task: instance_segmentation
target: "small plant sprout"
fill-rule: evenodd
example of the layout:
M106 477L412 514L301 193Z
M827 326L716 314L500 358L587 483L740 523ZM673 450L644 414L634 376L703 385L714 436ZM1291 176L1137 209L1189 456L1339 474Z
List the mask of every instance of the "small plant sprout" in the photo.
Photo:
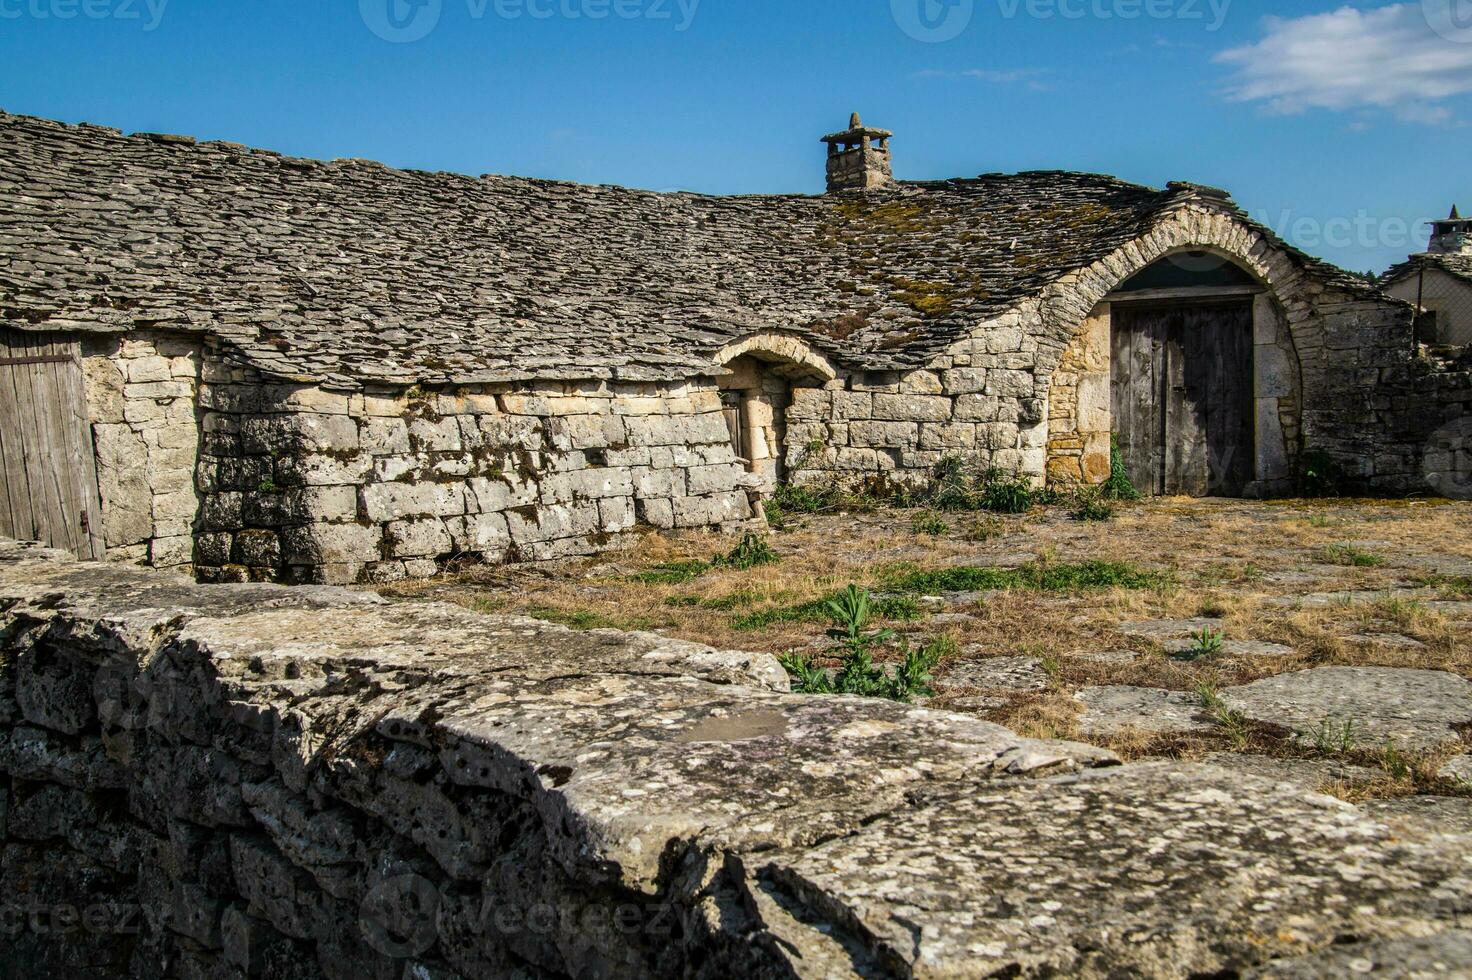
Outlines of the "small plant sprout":
M1247 744L1250 727L1248 719L1240 712L1230 708L1222 699L1216 683L1210 680L1204 680L1197 684L1196 694L1207 715L1227 736L1236 748L1240 749Z
M1340 720L1326 717L1319 724L1309 731L1299 733L1300 740L1310 742L1319 753L1327 755L1342 756L1353 752L1358 743L1356 722L1353 718Z
M950 526L936 511L925 511L915 517L913 524L914 531L918 534L933 537L941 537L950 532Z
M1114 517L1114 509L1105 502L1100 493L1093 491L1086 491L1079 494L1077 498L1077 506L1069 514L1074 520L1082 522L1107 522Z
M732 569L747 570L760 566L774 564L781 560L765 539L757 534L748 532L737 546L730 552L713 560L712 565Z
M1216 655L1222 651L1225 639L1225 635L1223 631L1211 628L1206 628L1192 634L1193 645L1187 652L1194 659L1203 658Z
M1396 747L1393 739L1388 739L1380 755L1381 768L1395 780L1408 780L1414 775L1414 768L1412 760L1404 753Z
M835 674L818 667L801 654L791 653L781 661L798 693L859 695L907 702L930 693L931 674L942 658L955 652L955 642L944 636L915 650L906 640L900 645L900 662L888 669L874 662L874 649L894 639L895 634L888 630L867 630L872 617L873 601L869 593L852 585L827 602L826 608L835 625L829 635L840 642L836 650L842 662Z
M1335 544L1325 549L1323 556L1326 563L1344 566L1366 568L1379 567L1385 563L1385 559L1351 544Z

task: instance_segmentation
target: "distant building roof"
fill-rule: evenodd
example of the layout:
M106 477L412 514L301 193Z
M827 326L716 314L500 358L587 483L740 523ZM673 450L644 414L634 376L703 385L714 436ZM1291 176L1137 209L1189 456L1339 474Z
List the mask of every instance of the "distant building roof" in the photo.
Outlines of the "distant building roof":
M1405 261L1394 266L1382 276L1380 282L1382 286L1387 286L1419 274L1423 270L1436 269L1472 285L1472 254L1460 253L1421 253L1410 257Z
M1192 202L1242 215L1222 193L1179 183L1160 191L1093 174L1038 172L900 185L878 194L712 197L505 177L404 171L365 161L316 162L235 145L64 124L0 113L0 326L93 330L154 326L211 332L235 355L270 374L342 384L497 381L536 378L676 379L701 372L716 351L747 333L796 331L844 365L883 370L918 367L979 323L1138 237L1171 210ZM1302 262L1351 289L1364 288L1333 268L1294 251Z

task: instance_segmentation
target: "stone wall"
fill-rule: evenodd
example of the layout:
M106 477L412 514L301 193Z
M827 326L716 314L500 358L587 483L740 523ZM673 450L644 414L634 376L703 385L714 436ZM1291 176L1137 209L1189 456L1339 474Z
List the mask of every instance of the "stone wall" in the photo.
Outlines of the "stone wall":
M906 373L858 373L819 387L794 390L787 460L802 481L881 486L921 484L944 456L958 456L1042 483L1050 477L1066 481L1107 476L1104 418L1110 398L1102 383L1108 348L1106 297L1122 282L1173 251L1206 249L1239 263L1268 287L1255 303L1255 450L1259 480L1252 492L1274 494L1292 491L1302 452L1325 452L1341 461L1362 490L1380 493L1427 492L1427 439L1455 442L1461 436L1435 436L1406 415L1405 405L1430 389L1432 401L1454 415L1463 382L1447 367L1416 367L1411 308L1393 300L1375 299L1322 279L1268 239L1262 230L1217 211L1188 206L1160 224L1151 234L1048 287L1042 295L985 324L923 369ZM1433 471L1443 457L1432 455Z
M205 434L200 479L204 502L196 556L201 576L208 580L279 579L341 583L433 575L448 559L538 560L593 553L640 525L664 529L727 525L751 518L750 478L733 451L715 385L534 384L469 387L455 390L339 393L313 387L264 383L243 370L213 367L201 396Z
M974 718L864 699L792 696L775 661L641 634L574 633L555 626L331 589L243 585L204 588L153 570L73 563L63 555L0 543L0 971L8 976L335 980L469 980L508 977L876 977L980 975L1326 976L1333 962L1404 958L1407 945L1455 972L1472 964L1461 924L1472 912L1466 839L1377 823L1347 804L1251 776L1185 763L1115 766L1109 754L1083 746L1027 740Z
M193 528L199 505L193 482L201 437L195 408L202 359L199 339L140 330L126 335L84 335L82 353L88 408L91 417L104 525L104 539L109 559L149 563L157 567L188 566L193 560Z

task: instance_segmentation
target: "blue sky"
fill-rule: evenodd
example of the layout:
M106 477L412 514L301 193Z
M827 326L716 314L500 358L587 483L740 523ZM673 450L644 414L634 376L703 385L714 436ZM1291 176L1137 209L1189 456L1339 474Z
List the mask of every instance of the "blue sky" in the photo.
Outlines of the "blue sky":
M1443 215L1454 200L1472 209L1472 94L1472 0L1427 0L1414 3L1218 0L0 0L0 106L11 112L231 140L312 157L369 157L404 167L523 175L719 193L822 191L822 134L843 127L851 110L896 132L896 171L903 178L924 179L1033 168L1103 171L1155 186L1179 178L1228 187L1249 211L1310 251L1357 270L1380 269L1425 246L1424 218Z

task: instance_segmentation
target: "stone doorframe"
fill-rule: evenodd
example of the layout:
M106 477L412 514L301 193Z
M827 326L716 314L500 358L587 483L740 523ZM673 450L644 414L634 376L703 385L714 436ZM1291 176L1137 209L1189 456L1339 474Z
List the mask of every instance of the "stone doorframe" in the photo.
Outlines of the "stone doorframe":
M733 443L739 444L749 472L760 479L759 492L770 493L785 479L787 410L790 405L792 387L799 385L821 386L837 377L837 371L828 359L797 337L776 333L765 333L746 338L723 349L716 357L715 379L721 391L739 400L739 410L729 414L727 418L738 418L743 431L733 434Z
M1205 251L1236 264L1262 287L1254 296L1254 452L1256 479L1245 491L1251 497L1292 491L1300 451L1304 380L1295 334L1313 324L1313 309L1299 293L1304 275L1283 252L1254 230L1222 214L1178 215L1156 231L1048 289L1037 310L1054 344L1039 351L1039 365L1050 379L1047 480L1054 483L1101 482L1109 473L1109 441L1112 428L1110 352L1111 310L1118 286L1149 266L1174 254Z

